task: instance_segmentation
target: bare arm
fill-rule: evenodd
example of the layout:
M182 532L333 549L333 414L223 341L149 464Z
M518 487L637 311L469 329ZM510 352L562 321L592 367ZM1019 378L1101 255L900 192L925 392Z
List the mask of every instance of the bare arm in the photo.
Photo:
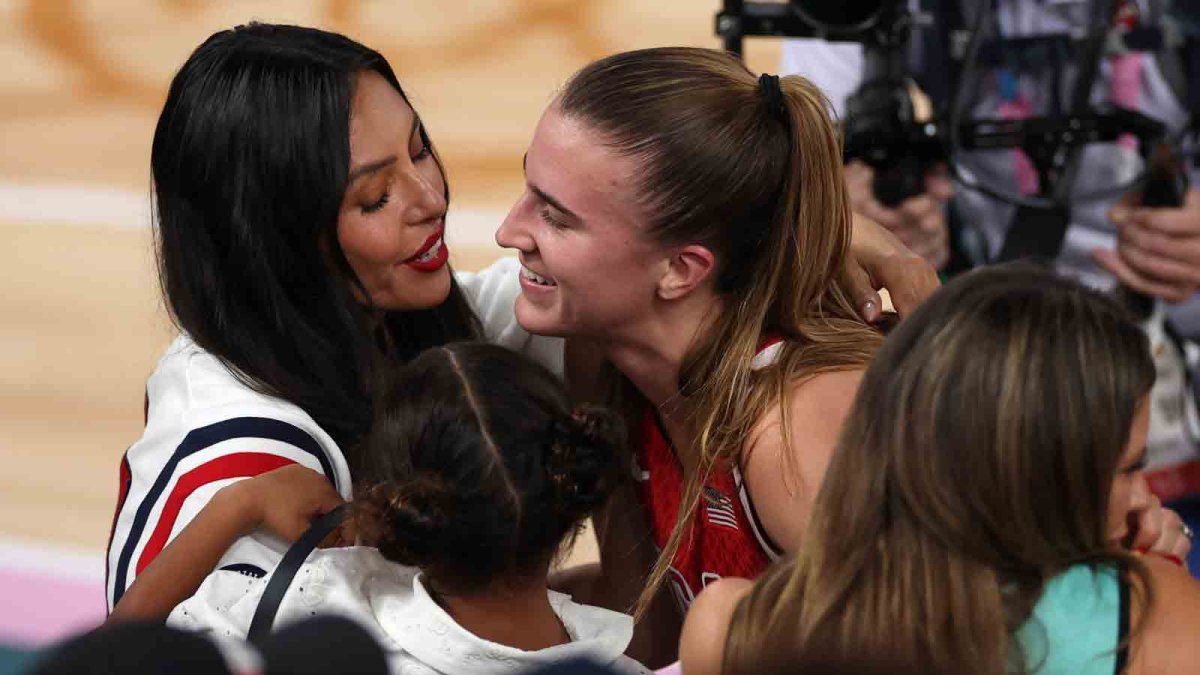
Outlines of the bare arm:
M137 578L115 607L109 618L110 622L137 620L165 620L175 606L193 594L234 541L250 531L252 519L247 502L239 491L232 490L249 481L242 481L218 492L203 509Z
M847 262L847 271L854 286L852 290L864 319L873 324L881 318L880 299L876 291L881 288L888 288L895 309L903 319L941 285L936 272L930 264L907 248L896 236L877 223L859 215L854 214L851 248Z
M760 422L748 443L743 468L748 492L763 526L774 542L788 553L796 550L806 529L815 499L832 456L845 418L851 406L862 376L862 370L821 373L794 386L788 403L791 447L785 446L782 431L782 418L778 406L774 406Z
M235 483L220 490L201 511L134 581L110 615L109 621L164 620L179 603L193 595L230 547L237 539L262 526L288 541L295 541L307 528L311 519L335 507L343 501L323 475L299 465L291 465Z
M1132 608L1130 625L1132 646L1128 672L1138 675L1153 675L1188 672L1194 672L1200 660L1200 641L1194 639L1200 627L1200 584L1183 568L1155 556L1145 556L1141 559L1149 570L1154 591L1154 600L1147 614L1137 595L1131 593ZM1139 626L1144 619L1144 627L1138 632Z
M687 616L680 640L680 659L683 671L687 675L721 675L725 647L733 615L737 605L753 588L753 581L733 577L720 580L708 586L697 596Z

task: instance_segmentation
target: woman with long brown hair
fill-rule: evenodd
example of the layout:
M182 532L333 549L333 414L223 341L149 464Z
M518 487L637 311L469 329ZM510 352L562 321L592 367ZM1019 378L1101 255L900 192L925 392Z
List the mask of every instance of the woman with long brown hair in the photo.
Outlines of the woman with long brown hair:
M1111 299L1031 266L1017 266L978 271L948 284L892 334L865 375L814 508L807 535L794 559L773 569L752 586L738 581L715 584L696 604L682 638L686 673L749 673L794 671L849 672L996 673L1151 673L1192 671L1200 656L1193 634L1200 621L1200 589L1184 570L1156 555L1134 556L1125 545L1138 537L1139 512L1157 507L1142 476L1148 420L1147 396L1155 374L1146 338ZM1154 547L1161 554L1183 558L1190 546L1190 533L1173 517Z
M634 427L633 481L597 520L602 560L599 574L569 588L591 601L646 614L641 638L665 649L645 660L655 664L673 655L681 614L659 590L670 587L683 609L714 578L755 575L801 540L810 506L860 376L881 338L860 316L845 263L853 223L843 179L840 140L823 94L803 77L756 76L729 53L697 48L660 48L617 54L592 63L573 76L541 119L526 157L526 191L496 235L501 245L519 250L523 271L516 318L531 333L586 340L613 378L567 376L573 383L612 380ZM612 390L593 393L611 404Z

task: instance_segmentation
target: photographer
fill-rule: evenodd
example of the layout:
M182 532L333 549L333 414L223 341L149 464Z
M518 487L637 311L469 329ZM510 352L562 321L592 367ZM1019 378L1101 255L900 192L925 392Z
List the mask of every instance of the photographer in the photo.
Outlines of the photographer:
M1120 191L1140 173L1143 163L1132 135L1111 143L1085 145L1077 154L1074 181L1068 184L1069 222L1053 260L1058 269L1105 291L1119 285L1148 297L1160 308L1147 323L1157 366L1150 437L1151 483L1164 500L1193 499L1180 510L1193 521L1200 515L1200 467L1194 393L1189 384L1186 338L1200 335L1200 172L1189 160L1190 184L1179 207L1143 206L1138 190ZM909 0L915 23L907 53L916 85L929 94L938 110L948 110L957 84L964 101L964 119L1021 119L1084 112L1068 104L1081 71L1079 55L1031 38L1068 34L1076 44L1097 26L1106 3L1101 0L1001 0L987 4L974 0ZM936 170L925 179L926 192L889 209L872 195L873 169L856 161L846 168L854 209L888 227L940 269L945 270L954 250L955 268L995 262L1013 234L1017 206L958 182L952 194L943 172ZM1195 113L1194 63L1190 74L1179 49L1169 48L1157 52L1105 49L1086 106L1107 104L1138 111L1165 124L1172 134L1179 134ZM805 39L785 43L781 72L805 74L826 91L840 114L863 78L863 47L858 44ZM1023 197L1046 193L1030 157L1020 150L955 150L951 158L961 178ZM1108 37L1159 24L1165 16L1174 17L1184 32L1195 35L1200 8L1195 0L1118 0ZM948 76L950 25L967 31L986 25L982 40L996 47L958 83Z

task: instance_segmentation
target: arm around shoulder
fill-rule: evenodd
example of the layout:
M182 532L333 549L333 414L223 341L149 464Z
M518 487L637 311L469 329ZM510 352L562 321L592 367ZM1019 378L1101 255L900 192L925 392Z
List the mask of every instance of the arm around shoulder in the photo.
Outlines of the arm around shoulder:
M686 618L680 642L680 660L684 675L719 675L722 670L725 646L732 618L738 603L749 593L753 586L752 581L736 578L726 578L708 586L699 594L690 609Z

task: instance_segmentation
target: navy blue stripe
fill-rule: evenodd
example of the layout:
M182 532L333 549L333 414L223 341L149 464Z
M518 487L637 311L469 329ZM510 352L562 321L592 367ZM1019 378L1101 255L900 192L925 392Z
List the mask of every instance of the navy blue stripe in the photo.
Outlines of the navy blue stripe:
M267 575L266 571L259 567L251 564L243 563L235 563L219 568L222 571L228 571L238 573L248 577L259 579L263 578Z
M107 589L111 576L111 560L110 551L115 538L116 528L121 514L129 497L132 485L132 470L128 462L128 447L121 460L119 475L123 474L129 477L123 484L119 482L119 499L114 514L105 554L105 587L107 596ZM115 606L115 602L106 607L109 614Z
M125 590L129 564L137 544L141 537L154 506L174 475L178 465L182 460L215 444L238 438L258 438L274 440L289 444L315 457L319 462L324 473L340 492L340 487L330 461L319 444L310 434L291 424L276 419L255 417L243 417L230 419L193 430L185 437L163 469L154 484L140 504L130 531L127 535L116 570L116 580L113 587L113 607L119 601Z

